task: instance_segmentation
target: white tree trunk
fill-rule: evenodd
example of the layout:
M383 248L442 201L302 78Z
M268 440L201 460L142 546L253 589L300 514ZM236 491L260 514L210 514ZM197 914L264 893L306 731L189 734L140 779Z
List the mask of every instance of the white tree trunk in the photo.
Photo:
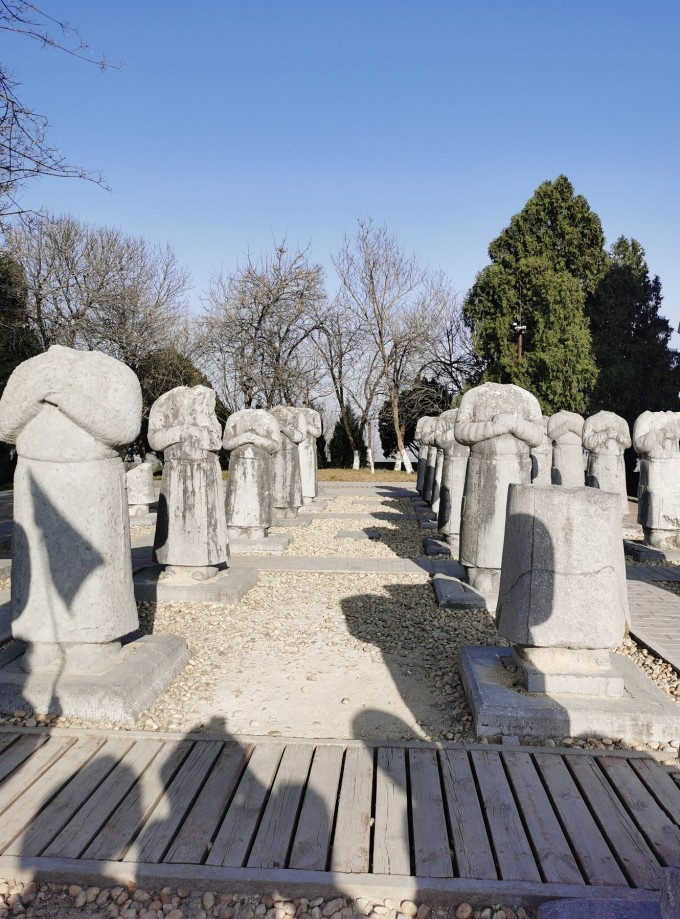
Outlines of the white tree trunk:
M357 450L355 450L354 453L353 465L352 469L356 470L360 469L360 452Z
M402 454L404 468L405 472L409 473L409 474L413 472L412 465L406 451L403 451Z
M370 448L367 451L367 464L370 468L371 474L375 474L375 470L373 456L373 452Z
M400 471L402 463L401 456L399 452L398 451L395 458L394 467L394 471Z

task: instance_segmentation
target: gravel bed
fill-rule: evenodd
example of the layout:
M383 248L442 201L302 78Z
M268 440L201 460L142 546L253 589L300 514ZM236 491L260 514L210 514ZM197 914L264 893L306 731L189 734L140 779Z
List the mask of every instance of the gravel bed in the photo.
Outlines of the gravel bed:
M0 579L0 591L5 590L10 588L11 584L11 578L3 578L5 579Z
M155 534L155 525L136 525L131 522L130 528L131 532L131 537L135 538L135 539L149 536L153 537Z
M309 526L294 529L294 541L284 551L284 556L364 558L403 558L416 559L425 557L422 540L424 534L415 520L376 520L372 516L358 516L336 520L313 519ZM370 530L379 534L379 539L368 539L336 538L336 533L349 529L360 531ZM282 527L273 527L269 532L276 533L291 532Z
M364 898L353 900L340 896L327 897L319 896L287 900L269 894L244 896L234 893L223 893L179 887L165 887L158 891L139 888L134 883L109 888L83 887L76 883L69 885L42 884L34 882L24 883L0 877L0 919L11 916L40 917L47 919L154 919L287 919L351 919L356 916L372 919L497 919L533 919L535 912L528 908L491 904L474 907L466 902L435 908L408 900L388 899L378 902Z

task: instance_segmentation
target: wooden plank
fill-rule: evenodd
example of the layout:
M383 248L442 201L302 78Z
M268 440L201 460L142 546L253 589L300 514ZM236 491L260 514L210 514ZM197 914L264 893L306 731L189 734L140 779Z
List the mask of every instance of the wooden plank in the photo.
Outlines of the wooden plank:
M454 876L437 759L437 751L433 749L418 748L410 750L408 758L409 764L415 873L417 877L450 877Z
M544 778L550 795L588 884L599 886L629 886L614 856L608 846L561 757L557 754L546 754L538 753L533 756L537 766Z
M628 762L632 768L644 783L664 810L669 814L676 824L680 826L680 789L669 773L655 761L645 758L631 758Z
M338 804L334 837L331 853L331 870L336 872L353 873L365 873L369 872L370 848L370 830L373 776L373 751L362 747L351 747L346 749Z
M274 778L285 747L280 744L263 744L255 747L206 861L210 865L222 865L232 867L241 867L246 859L257 828L262 808Z
M650 845L666 866L680 865L680 828L673 823L657 803L625 759L618 757L597 757L598 762Z
M30 757L36 750L45 744L50 735L42 734L35 734L33 735L23 735L0 756L0 802L2 799L2 790L4 782L20 764Z
M0 755L13 743L21 736L17 733L2 733L0 736Z
M262 868L285 868L300 807L309 772L314 749L311 745L288 745L283 754L280 765L247 862L247 867Z
M594 760L588 757L571 754L564 757L567 764L586 798L601 828L634 885L647 889L659 889L663 880L663 871L650 848Z
M25 759L18 768L13 771L0 788L0 815L4 814L13 802L26 791L39 778L76 742L76 737L58 737L51 736L46 742L38 746L29 758Z
M95 756L40 813L27 829L17 837L7 849L4 854L28 857L39 855L74 816L83 803L91 796L134 743L131 739L114 737L104 743Z
M385 875L402 875L407 876L411 874L408 814L408 795L406 773L405 751L401 748L379 747L377 753L376 790L373 853L373 873Z
M528 834L545 881L550 883L581 884L585 883L572 852L552 808L552 806L529 754L518 751L509 751L502 754L515 796L520 806Z
M442 769L443 787L450 825L458 877L488 879L497 880L497 873L492 849L488 836L467 752L461 749L441 751L440 760Z
M83 853L83 858L115 861L124 858L131 842L155 808L157 803L172 781L177 771L194 745L192 741L183 740L175 743L166 743L100 830L96 838Z
M141 863L157 863L161 861L192 803L219 754L223 743L219 741L198 741L187 757L166 792L162 796L147 820L140 836L136 843L136 860Z
M472 750L471 756L486 816L492 843L495 850L500 876L504 880L541 881L541 876L537 867L498 752Z
M290 869L321 871L326 871L344 752L343 746L316 746L293 844L289 864Z
M153 740L142 740L137 742L74 816L43 853L44 857L63 858L78 858L137 781L149 764L164 746L163 741Z
M37 787L26 787L25 793L17 797L12 805L3 807L2 816L0 820L0 852L4 853L6 849L18 834L29 826L34 817L49 803L92 757L103 744L103 738L85 738L76 741L61 755L41 777Z
M177 864L201 864L207 852L213 836L222 819L225 810L242 775L252 750L252 745L226 742L214 767L193 806L187 815L176 837L164 859L165 862Z

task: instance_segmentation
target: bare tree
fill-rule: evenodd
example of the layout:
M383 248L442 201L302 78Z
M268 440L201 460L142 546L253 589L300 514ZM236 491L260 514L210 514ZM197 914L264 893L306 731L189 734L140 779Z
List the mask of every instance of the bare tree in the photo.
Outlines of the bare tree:
M444 387L452 398L461 392L464 388L479 372L479 364L473 350L470 332L463 319L463 302L452 289L450 283L442 273L433 276L430 282L430 301L437 332L431 335L429 358L423 366L423 374ZM428 414L427 409L421 414Z
M371 341L377 355L381 378L381 385L390 404L397 445L396 469L403 463L407 471L413 471L404 445L404 428L399 411L399 394L419 373L427 358L432 320L432 289L427 272L418 265L415 256L406 254L385 226L376 227L370 218L359 220L356 237L352 241L346 237L340 251L332 260L342 285L340 296L346 309L353 313Z
M308 404L314 396L322 372L318 352L312 340L325 299L323 268L309 263L306 250L287 250L285 240L259 262L254 262L249 255L246 262L231 274L218 273L211 280L202 327L202 367L231 411L258 405L267 408L277 404Z

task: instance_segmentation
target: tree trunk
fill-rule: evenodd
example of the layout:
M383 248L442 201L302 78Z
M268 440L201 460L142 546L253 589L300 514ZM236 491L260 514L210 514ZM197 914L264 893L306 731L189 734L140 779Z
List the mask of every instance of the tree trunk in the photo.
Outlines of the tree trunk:
M400 426L398 400L398 393L393 389L390 394L393 422L397 444L397 461L395 461L395 471L399 470L403 461L404 468L407 473L413 473L412 465L406 453L402 431Z
M405 450L403 450L401 455L403 460L404 469L407 473L411 474L413 472L413 468L409 458Z
M399 471L401 470L402 462L401 455L398 451L395 456L394 467L394 471Z
M371 474L375 475L375 470L373 458L373 453L372 449L368 448L367 451L367 464L370 468Z

